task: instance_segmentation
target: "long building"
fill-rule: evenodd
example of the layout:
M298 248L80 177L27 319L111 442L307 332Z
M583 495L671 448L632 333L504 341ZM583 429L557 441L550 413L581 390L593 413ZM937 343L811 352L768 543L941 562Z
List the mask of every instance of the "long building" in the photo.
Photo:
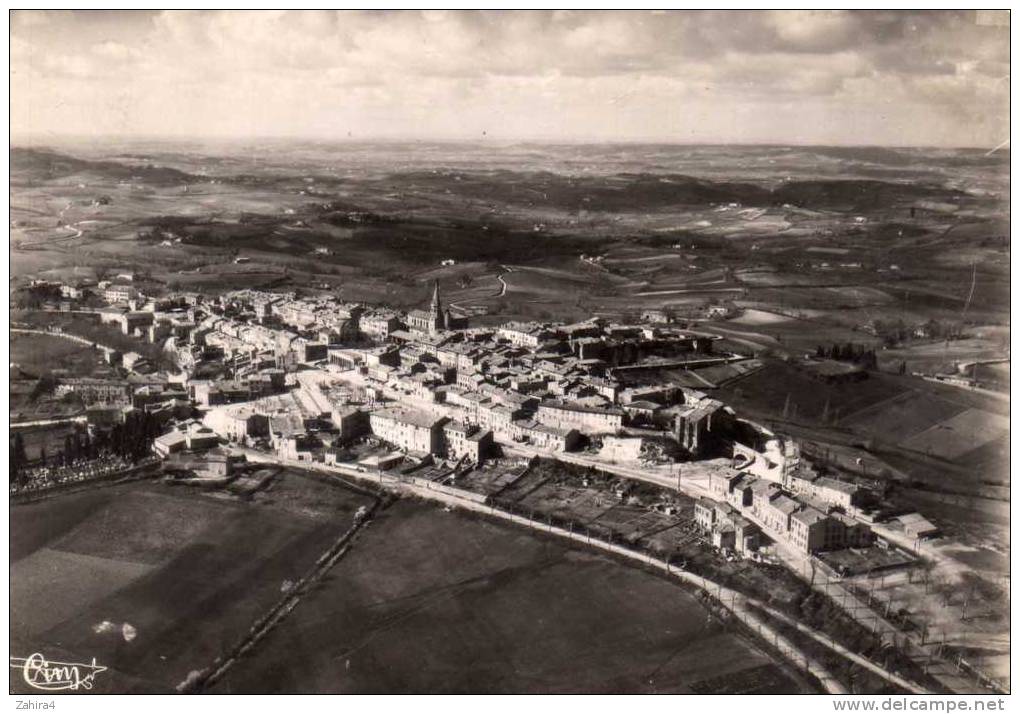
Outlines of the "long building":
M371 433L382 440L399 448L411 451L435 454L440 453L442 445L442 427L449 419L445 417L439 417L419 411L398 407L392 407L371 413L370 418Z
M545 425L567 430L575 429L583 434L608 434L615 433L623 427L624 410L616 407L589 407L560 401L548 400L538 405L537 420Z

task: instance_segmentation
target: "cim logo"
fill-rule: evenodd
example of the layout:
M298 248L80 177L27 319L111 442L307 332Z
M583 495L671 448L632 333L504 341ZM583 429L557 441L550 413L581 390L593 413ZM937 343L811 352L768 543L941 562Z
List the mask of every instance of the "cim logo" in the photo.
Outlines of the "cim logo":
M91 664L49 661L41 654L35 653L26 658L10 657L10 668L21 670L24 681L33 688L46 691L66 691L91 690L97 674L107 670L107 667L98 665L93 657Z

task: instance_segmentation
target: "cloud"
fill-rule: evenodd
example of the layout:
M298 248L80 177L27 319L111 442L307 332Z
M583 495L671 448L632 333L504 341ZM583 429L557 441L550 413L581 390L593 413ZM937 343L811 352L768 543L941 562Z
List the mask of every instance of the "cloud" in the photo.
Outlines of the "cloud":
M534 136L630 138L713 137L721 126L762 140L795 141L804 134L795 122L772 120L798 103L830 122L846 143L910 143L909 121L889 121L887 133L857 136L864 112L876 103L939 112L945 142L975 141L973 118L984 113L1002 114L1009 70L1008 26L977 22L974 13L856 11L462 12L304 11L298 12L170 11L158 13L14 13L11 32L12 92L22 102L12 104L12 126L23 131L35 126L148 133L260 132L280 134L327 133L335 121L363 133L383 131L404 135L471 136L483 124L490 135L511 130ZM723 111L756 121L750 129L719 120Z

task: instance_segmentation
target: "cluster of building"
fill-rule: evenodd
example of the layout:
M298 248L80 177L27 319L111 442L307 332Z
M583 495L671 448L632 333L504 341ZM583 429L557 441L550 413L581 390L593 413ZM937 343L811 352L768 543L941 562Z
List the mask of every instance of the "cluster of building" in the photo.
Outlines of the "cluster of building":
M164 381L131 386L84 380L60 386L96 401L149 410L184 406L200 410L203 422L169 432L155 441L157 454L165 456L223 440L273 449L286 460L337 463L348 459L350 446L368 439L410 459L443 459L456 464L480 464L501 445L554 453L583 449L611 460L731 458L732 470L711 476L711 495L696 504L695 519L717 546L742 553L757 550L762 534L807 553L868 544L871 530L856 517L861 493L856 486L819 475L802 463L797 444L737 415L720 401L669 376L747 359L715 348L716 336L684 329L664 318L629 326L597 318L573 324L517 322L486 328L472 327L444 306L437 283L427 309L404 313L326 298L243 289L206 299L188 293L154 300L135 291L116 293L116 303L100 311L100 320L119 325L124 333L159 344L175 356L182 372Z
M781 541L801 552L810 553L866 546L874 540L870 527L851 515L860 504L863 492L857 485L822 476L804 464L799 464L784 473L779 481L742 471L710 475L709 488L713 498L701 498L695 508L696 522L710 534L714 544L741 552L756 549L762 529L773 540Z

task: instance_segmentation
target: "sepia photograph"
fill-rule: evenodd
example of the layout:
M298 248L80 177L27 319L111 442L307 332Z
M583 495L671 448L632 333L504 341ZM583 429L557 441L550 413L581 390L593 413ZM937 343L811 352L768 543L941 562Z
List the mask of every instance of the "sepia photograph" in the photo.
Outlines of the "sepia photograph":
M37 709L64 695L663 695L666 706L769 703L789 694L821 711L956 701L960 711L1003 711L1010 685L1010 10L93 10L9 11L9 703Z

